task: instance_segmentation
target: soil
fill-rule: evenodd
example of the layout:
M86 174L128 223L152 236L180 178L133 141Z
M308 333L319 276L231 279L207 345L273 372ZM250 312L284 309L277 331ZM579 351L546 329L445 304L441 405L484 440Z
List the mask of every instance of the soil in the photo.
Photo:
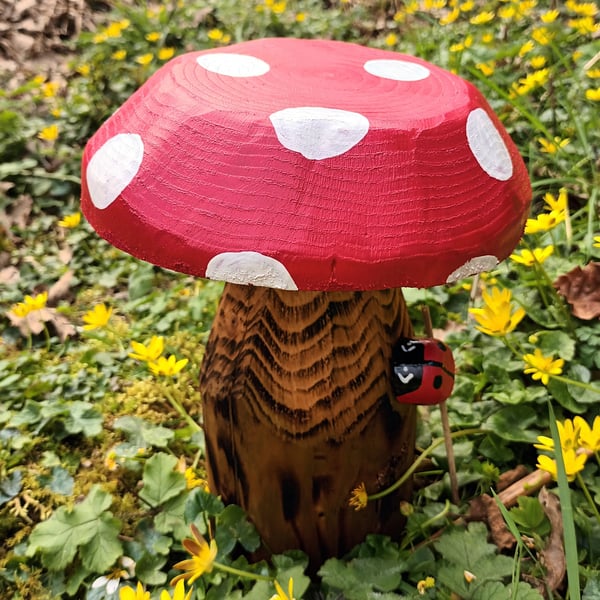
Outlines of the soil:
M0 75L4 87L11 88L32 75L41 74L52 76L63 72L70 56L70 42L74 41L82 30L91 30L104 13L110 10L110 2L90 0L0 0Z

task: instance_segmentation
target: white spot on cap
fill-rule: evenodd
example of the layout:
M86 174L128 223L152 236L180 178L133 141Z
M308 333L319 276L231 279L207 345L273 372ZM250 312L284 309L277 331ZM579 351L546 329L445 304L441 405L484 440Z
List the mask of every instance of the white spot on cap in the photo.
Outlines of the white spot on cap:
M359 113L339 109L316 107L295 107L281 110L269 115L279 141L285 148L299 153L309 159L319 160L342 155L360 142L369 130L369 122L367 118Z
M140 135L131 133L121 133L111 138L102 145L91 158L87 166L86 173L87 184L92 203L99 209L105 209L117 199L122 192L131 182L138 172L142 162L144 153L144 145Z
M261 59L248 55L233 53L209 53L197 57L196 60L198 64L207 70L217 74L240 78L261 76L268 72L270 68L269 64Z
M405 82L418 81L425 79L430 76L430 70L426 67L417 63L401 60L387 59L368 60L364 65L364 69L370 74L382 78Z
M297 291L297 286L285 267L277 260L259 253L251 251L243 251L239 252L227 252L216 255L208 263L205 276L210 279L245 285L251 285Z
M466 132L469 146L474 156L481 167L489 176L502 181L509 180L513 173L513 167L509 152L500 134L486 111L480 107L470 113L467 119Z
M449 275L445 283L451 283L482 272L488 271L496 267L499 262L496 256L492 255L482 255L469 260Z

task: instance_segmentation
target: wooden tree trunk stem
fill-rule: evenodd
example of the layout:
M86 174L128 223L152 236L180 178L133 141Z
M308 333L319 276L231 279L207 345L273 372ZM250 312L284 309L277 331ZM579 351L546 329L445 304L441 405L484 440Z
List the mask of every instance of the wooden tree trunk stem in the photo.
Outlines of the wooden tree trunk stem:
M401 290L369 292L295 292L227 284L214 322L203 363L201 377L209 485L226 502L242 505L262 536L268 553L298 548L308 553L314 569L328 557L344 554L369 533L400 534L403 523L398 503L410 493L407 487L390 496L368 504L365 510L355 511L348 504L351 490L362 482L372 494L392 484L407 468L413 460L416 412L413 406L398 404L390 388L391 348L399 337L413 335Z

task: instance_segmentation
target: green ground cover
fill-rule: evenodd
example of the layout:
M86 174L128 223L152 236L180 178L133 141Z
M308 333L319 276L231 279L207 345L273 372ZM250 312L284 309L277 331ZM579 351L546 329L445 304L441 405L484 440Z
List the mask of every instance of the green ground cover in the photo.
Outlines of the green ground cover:
M413 0L405 2L190 1L116 6L97 30L80 35L66 79L33 73L16 89L0 91L0 535L0 597L19 599L81 598L103 600L258 598L398 598L476 599L600 598L600 268L599 179L600 153L600 10L591 2ZM530 172L535 200L524 237L512 258L481 278L424 291L406 290L415 324L421 322L421 306L428 306L436 328L445 332L458 366L456 386L448 405L457 464L460 502L452 502L438 410L423 411L418 433L419 473L413 504L400 507L407 515L406 537L398 542L372 535L346 558L328 560L312 583L305 574L306 558L295 550L257 563L244 557L259 546L258 535L237 506L225 506L205 488L201 404L196 385L199 363L222 285L168 272L135 260L101 241L79 215L79 160L88 136L153 72L173 55L265 36L329 37L417 55L473 81L487 97L520 148ZM516 540L502 544L481 521L466 524L458 518L473 512L469 501L493 494L503 473L520 466L547 473L549 493L524 495L510 507L499 502L498 515ZM193 578L173 588L169 582L189 569Z

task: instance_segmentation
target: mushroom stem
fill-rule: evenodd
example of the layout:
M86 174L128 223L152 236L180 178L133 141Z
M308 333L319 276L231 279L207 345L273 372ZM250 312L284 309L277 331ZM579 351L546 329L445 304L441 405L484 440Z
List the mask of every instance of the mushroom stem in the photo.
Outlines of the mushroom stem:
M410 495L410 484L357 512L348 505L351 490L361 483L374 492L386 488L404 473L413 460L416 412L413 405L399 405L390 387L391 349L398 338L413 335L401 290L366 292L293 292L257 287L227 284L213 325L202 368L201 377L209 486L226 501L242 505L257 528L269 553L298 548L307 552L314 570L328 557L344 554L369 533L401 534L403 523L397 504Z

